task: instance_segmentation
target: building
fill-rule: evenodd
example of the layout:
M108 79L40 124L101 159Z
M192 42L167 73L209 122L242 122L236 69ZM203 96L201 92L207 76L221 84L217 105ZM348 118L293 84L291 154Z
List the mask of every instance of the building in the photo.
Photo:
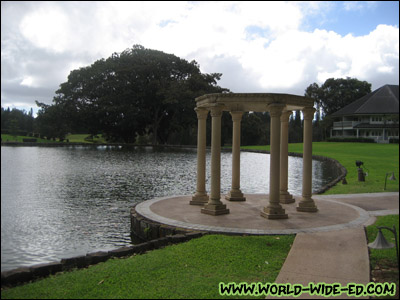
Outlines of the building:
M392 139L399 139L399 85L385 85L369 94L368 94L346 106L340 110L332 114L334 121L331 130L331 137L352 138L371 138L380 143L388 143Z

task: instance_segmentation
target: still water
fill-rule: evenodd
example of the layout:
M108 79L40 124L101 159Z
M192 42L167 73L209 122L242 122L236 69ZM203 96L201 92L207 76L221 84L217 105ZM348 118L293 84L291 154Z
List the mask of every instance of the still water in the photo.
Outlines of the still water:
M131 243L129 211L132 206L136 203L158 197L173 195L189 195L195 193L196 185L197 149L180 149L141 147L126 149L115 146L23 147L1 146L1 271L18 267L54 261L91 252L111 250ZM243 193L268 193L269 185L269 156L265 154L241 152L241 188ZM313 161L313 191L318 189L336 177L336 173L328 163ZM302 165L302 158L289 157L289 192L296 195L301 195ZM227 152L221 155L221 192L226 193L230 190L231 178L231 153ZM206 189L210 191L210 153L207 153L207 170Z

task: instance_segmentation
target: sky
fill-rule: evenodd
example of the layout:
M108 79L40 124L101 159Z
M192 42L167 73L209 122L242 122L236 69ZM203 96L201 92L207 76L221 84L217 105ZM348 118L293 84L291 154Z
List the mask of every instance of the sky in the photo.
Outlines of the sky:
M218 85L237 93L284 93L302 95L307 87L315 82L321 85L329 78L355 78L370 82L373 91L386 84L399 84L399 1L348 1L275 2L271 1L219 2L149 2L125 1L121 2L51 1L39 2L1 1L1 106L28 110L32 107L37 112L35 101L51 104L56 91L72 70L87 66L102 58L108 58L113 53L119 53L135 44L173 54L188 61L197 60L203 73L223 73Z

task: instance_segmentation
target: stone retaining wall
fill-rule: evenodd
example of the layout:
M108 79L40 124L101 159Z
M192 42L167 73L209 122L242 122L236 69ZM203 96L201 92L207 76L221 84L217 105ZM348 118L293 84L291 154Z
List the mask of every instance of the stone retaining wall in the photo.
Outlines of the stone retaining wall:
M1 272L1 287L10 287L25 283L49 276L50 275L77 268L83 268L102 262L104 262L111 258L127 257L136 254L141 254L154 249L159 249L171 244L175 244L187 241L191 239L201 237L204 233L196 232L186 232L182 234L167 235L161 238L154 239L137 245L126 246L106 252L101 251L97 252L89 253L86 255L63 259L59 262L54 262L35 265L28 267L22 267L15 269Z
M156 239L162 238L173 235L182 234L186 235L193 231L187 229L175 227L155 222L144 217L136 212L135 206L131 208L130 216L131 222L131 234L138 239L146 241ZM204 234L204 232L195 231L195 233L199 233Z

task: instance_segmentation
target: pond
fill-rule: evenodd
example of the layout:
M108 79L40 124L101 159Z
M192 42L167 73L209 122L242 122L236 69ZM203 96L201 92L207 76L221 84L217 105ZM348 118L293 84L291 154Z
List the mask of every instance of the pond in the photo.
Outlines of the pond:
M136 203L158 197L194 194L196 187L197 149L134 147L127 149L120 146L17 147L1 146L1 271L18 267L54 261L97 251L108 251L131 243L129 209ZM269 158L268 154L241 152L241 188L243 193L268 193L269 185ZM313 191L318 189L335 178L336 174L328 162L313 161ZM289 157L289 192L295 195L301 195L302 169L302 158ZM231 152L223 152L221 156L221 192L226 193L230 190L231 180ZM210 153L207 151L207 168L206 189L210 192Z

